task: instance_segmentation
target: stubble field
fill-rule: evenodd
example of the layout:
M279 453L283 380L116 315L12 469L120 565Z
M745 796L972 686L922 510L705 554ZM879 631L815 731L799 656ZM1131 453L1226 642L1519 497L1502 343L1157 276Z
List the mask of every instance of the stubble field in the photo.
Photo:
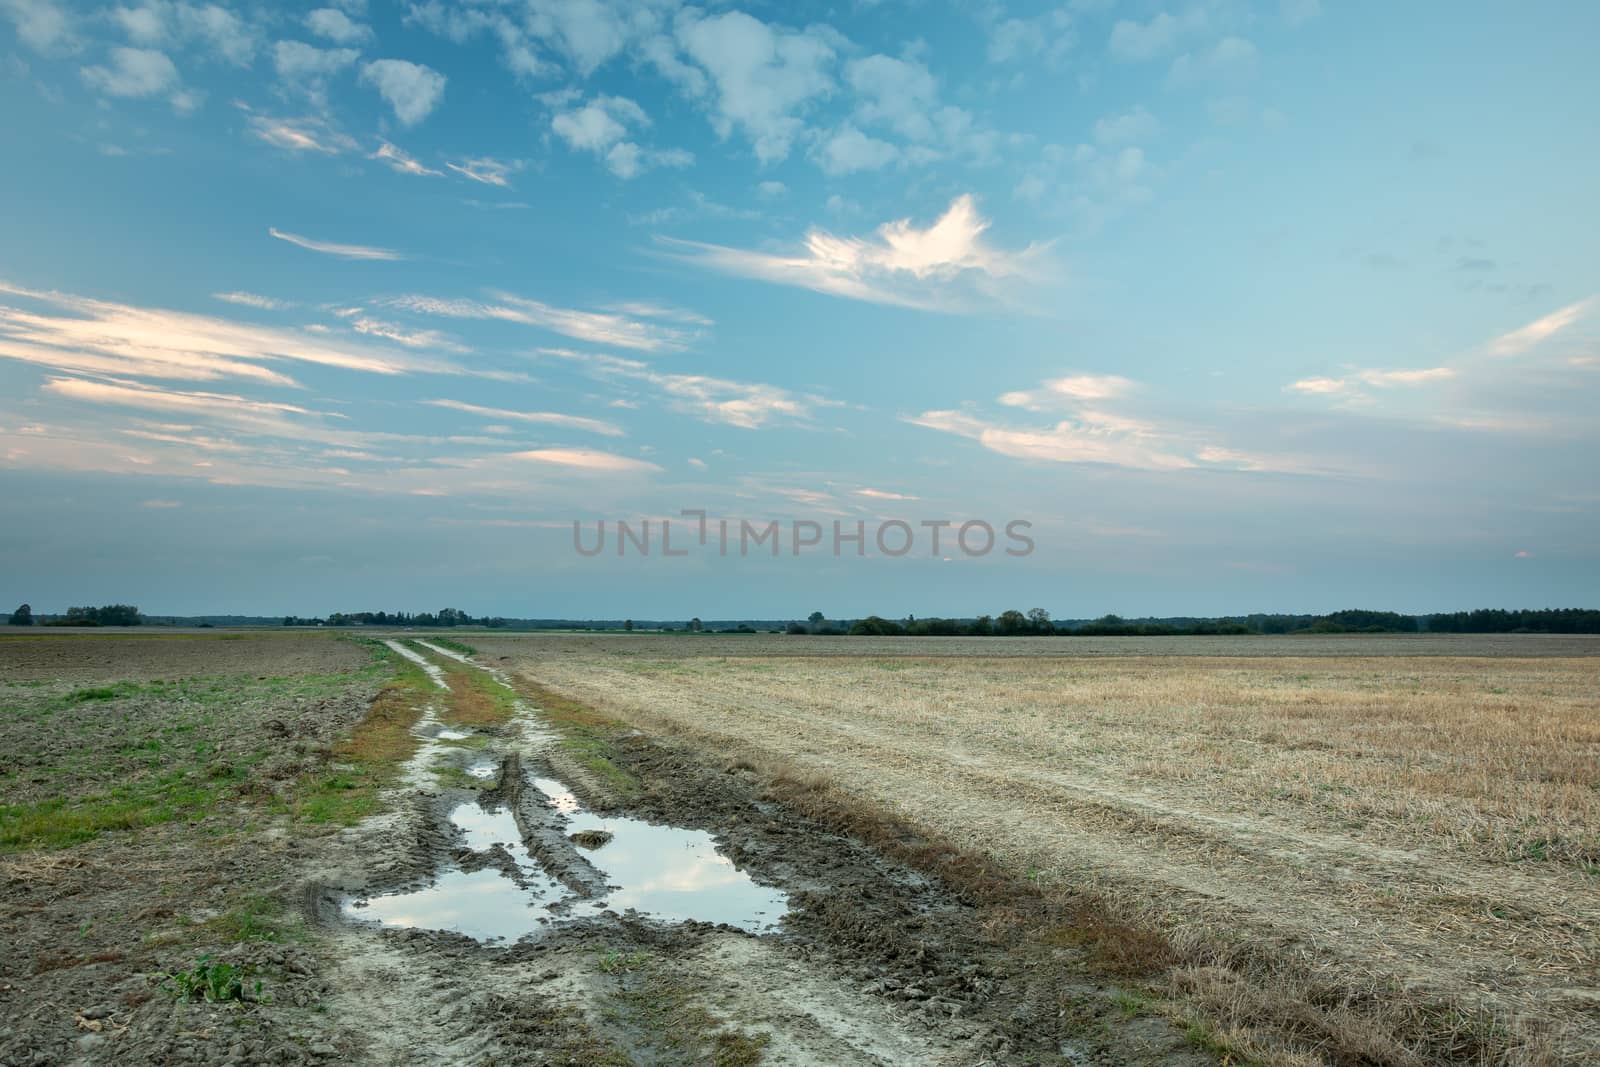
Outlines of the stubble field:
M607 640L572 637L478 642L548 687L641 726L772 767L872 805L1017 875L1070 894L1088 891L1115 917L1161 932L1174 953L1168 988L1228 1022L1248 1048L1251 1028L1271 1022L1398 1063L1430 1041L1447 1046L1475 1027L1504 1025L1600 1055L1600 660L1594 640L1521 638L1257 640L1270 656L1226 655L1204 639L1155 646L1200 654L1148 655L1150 641L1120 656L1114 641L1072 655L1075 642L724 638ZM1523 1059L1545 1056L1537 1037L1519 1046Z

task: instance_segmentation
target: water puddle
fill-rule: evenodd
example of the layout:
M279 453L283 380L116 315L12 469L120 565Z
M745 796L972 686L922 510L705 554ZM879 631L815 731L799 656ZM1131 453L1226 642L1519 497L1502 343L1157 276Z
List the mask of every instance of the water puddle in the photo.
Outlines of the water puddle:
M445 690L449 689L441 668L419 653L395 640L386 640L382 643L397 654L421 667L438 687Z
M458 741L467 739L473 735L473 731L469 731L446 727L438 731L435 735L436 739L447 741Z
M549 903L559 901L567 891L540 869L521 843L521 836L509 811L487 812L475 804L461 804L451 813L450 821L460 830L469 849L483 854L500 845L509 854L519 874L516 880L495 866L468 872L459 868L446 871L427 888L354 902L346 908L351 916L387 926L452 931L483 941L515 941L550 921Z
M691 921L722 923L757 934L774 929L788 909L787 894L755 883L718 850L707 832L658 825L627 817L606 817L585 811L569 788L555 779L535 778L533 783L555 811L563 836L603 830L599 845L582 849L582 858L602 874L606 889L588 900L546 873L526 848L512 813L503 809L487 811L473 803L458 805L449 817L470 851L483 856L503 848L516 870L515 878L501 865L471 871L452 867L423 889L350 902L345 907L350 917L390 926L452 931L486 942L518 940L542 928L611 911L668 923ZM467 772L487 767L489 777L498 770L494 763L479 763Z
M483 760L472 764L465 768L465 773L472 778L482 780L487 780L495 778L499 771L499 764L492 760Z

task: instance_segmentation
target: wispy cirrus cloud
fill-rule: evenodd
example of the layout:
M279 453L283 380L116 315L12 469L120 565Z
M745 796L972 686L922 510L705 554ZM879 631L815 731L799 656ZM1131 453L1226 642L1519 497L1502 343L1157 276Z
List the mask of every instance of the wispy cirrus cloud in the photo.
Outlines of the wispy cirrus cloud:
M604 420L553 412L512 410L478 405L448 399L424 400L427 405L495 419L556 426L611 436L623 436L625 432L620 426Z
M1600 303L1600 296L1591 296L1560 309L1520 328L1501 335L1488 348L1492 355L1504 357L1520 355L1567 329L1588 316Z
M269 227L268 232L272 237L311 251L353 260L394 261L406 258L401 252L387 248L337 243L318 240L279 230L275 227Z
M213 299L238 305L264 310L280 310L294 307L295 303L236 289L235 291L212 293Z
M285 118L251 114L247 120L252 136L270 145L293 152L315 152L331 156L356 149L357 143L322 119L315 117Z
M396 172L416 176L443 176L443 171L428 167L398 147L388 142L383 142L377 150L368 157L383 162Z
M656 315L633 314L565 308L500 292L491 292L494 303L463 299L445 299L419 295L404 296L387 301L391 306L417 313L464 319L494 320L532 326L591 343L651 352L684 350L699 333Z
M1125 409L1125 400L1140 384L1117 375L1076 374L1048 380L1037 389L1004 393L997 399L1007 407L1059 412L1057 421L1045 426L1028 426L983 416L971 408L931 410L904 419L911 424L973 440L989 451L1014 458L1068 464L1098 464L1145 471L1174 471L1200 469L1289 473L1329 473L1331 467L1288 456L1268 456L1232 448L1218 441L1216 430L1163 423Z
M36 307L0 305L0 357L63 370L101 374L195 381L235 378L273 385L297 386L295 380L266 364L298 362L387 375L421 372L456 374L463 370L447 362L375 346L337 341L295 330L161 308L147 308L59 293L38 291L0 282L0 292Z
M596 354L547 349L544 354L586 365L594 373L602 377L639 382L654 388L666 396L674 408L707 422L757 430L781 422L809 423L816 408L837 406L838 402L812 394L799 394L785 388L765 383L739 381L704 375L659 372L640 361Z
M511 454L512 459L591 472L612 473L645 473L658 472L663 469L655 463L596 450L562 448L558 449L535 449Z
M447 162L446 166L461 176L473 181L502 188L511 188L510 175L521 169L524 164L521 160L503 161L487 157L465 158L459 162Z
M882 224L871 237L841 237L815 227L807 233L801 250L788 255L657 237L676 256L723 273L809 289L852 299L930 310L963 311L988 303L1011 303L1018 290L1050 276L1049 243L1034 243L1016 252L996 248L984 238L991 222L980 215L972 195L958 196L938 220L922 229L906 218Z
M1363 387L1382 389L1419 386L1446 381L1455 377L1457 372L1449 366L1420 369L1362 369L1341 377L1309 377L1291 383L1285 390L1307 395L1337 396L1349 399L1359 399L1367 397Z

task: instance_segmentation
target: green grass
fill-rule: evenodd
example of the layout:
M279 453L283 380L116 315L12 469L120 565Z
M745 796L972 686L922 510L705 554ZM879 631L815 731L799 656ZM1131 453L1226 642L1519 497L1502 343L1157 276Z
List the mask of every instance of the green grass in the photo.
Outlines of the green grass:
M20 717L44 723L52 730L93 732L121 739L115 746L66 748L55 763L27 769L37 795L0 806L0 852L71 847L112 831L130 831L182 820L199 820L251 795L247 787L255 767L272 754L266 746L246 751L224 749L229 709L241 703L314 701L335 696L356 680L394 676L374 707L352 738L335 746L333 758L354 768L300 783L294 792L293 813L306 821L349 823L377 809L377 792L398 762L410 756L414 701L391 695L424 692L430 685L421 669L375 644L372 663L356 671L298 676L206 676L142 682L127 681L51 695L44 691L15 710ZM94 712L64 712L92 703Z
M446 648L464 655L472 656L477 654L478 650L474 647L463 642L447 637L430 637L422 638L439 647Z
M381 792L395 781L401 766L414 755L418 742L410 731L421 716L421 708L435 688L421 667L377 643L371 645L379 667L392 674L350 736L334 745L331 758L341 767L335 772L304 776L296 785L289 808L297 823L350 826L381 809Z
M219 940L226 943L249 942L270 942L277 943L306 940L308 935L303 921L285 909L270 897L262 894L251 894L244 897L230 909L206 921L205 929Z

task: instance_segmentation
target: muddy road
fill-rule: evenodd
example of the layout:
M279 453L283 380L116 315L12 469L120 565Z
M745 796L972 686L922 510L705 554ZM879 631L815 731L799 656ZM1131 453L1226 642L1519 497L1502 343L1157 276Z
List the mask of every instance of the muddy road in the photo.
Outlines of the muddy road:
M332 663L285 644L283 663L257 662L257 675L85 685L83 674L52 682L47 663L5 680L7 743L27 747L49 723L58 743L29 765L8 764L0 904L0 1064L90 1063L971 1064L1208 1064L1223 1058L1201 1025L1159 1010L1144 984L1158 961L1106 950L1115 931L1083 931L1049 910L1026 887L968 867L885 816L873 834L843 832L816 783L781 781L711 752L664 743L501 672L499 662L452 643L400 635L378 647L340 641L334 656L378 656L374 665L325 673ZM104 781L83 794L80 775L118 730L155 737L120 774L170 805L175 783L218 782L189 807L119 823L106 814L118 793ZM97 645L104 671L95 679L149 678ZM215 982L220 967L237 968L238 986Z

